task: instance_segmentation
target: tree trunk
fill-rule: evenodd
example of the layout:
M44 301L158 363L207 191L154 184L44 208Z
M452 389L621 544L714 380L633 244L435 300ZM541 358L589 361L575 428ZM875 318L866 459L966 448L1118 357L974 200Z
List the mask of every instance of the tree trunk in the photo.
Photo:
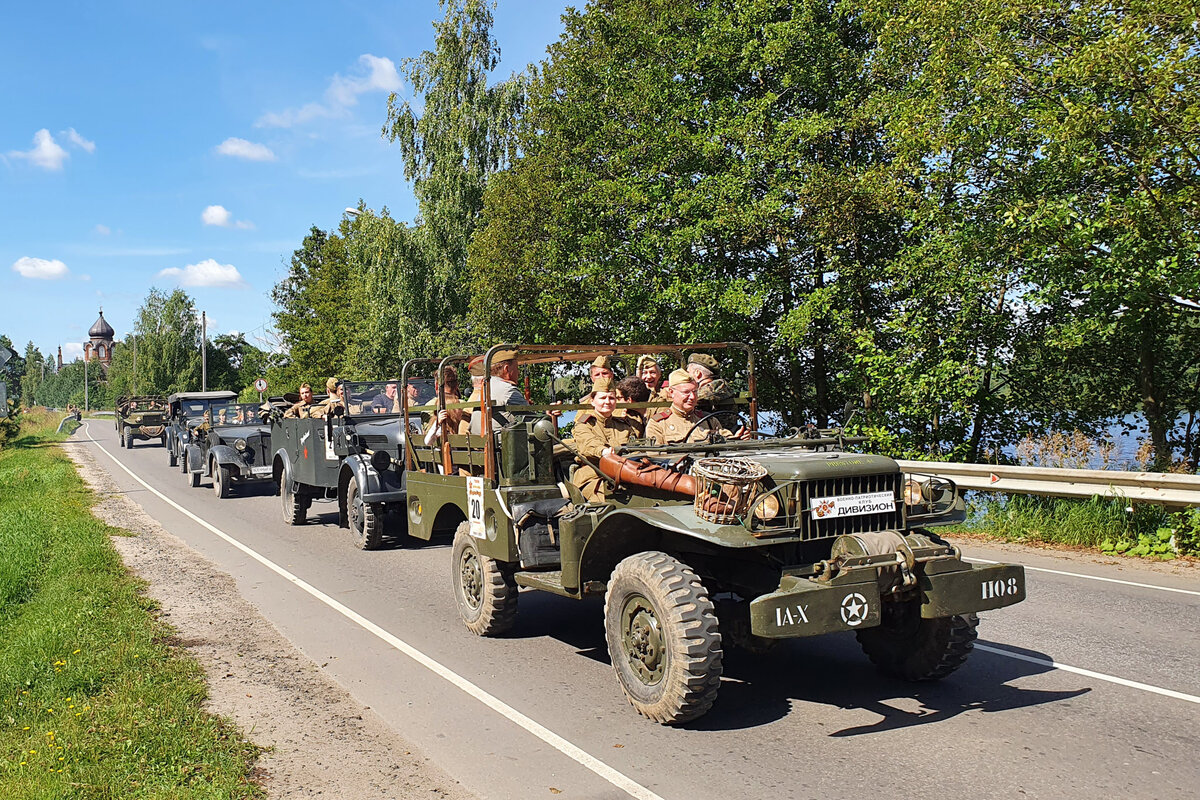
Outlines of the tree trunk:
M1168 439L1171 421L1167 420L1167 411L1162 401L1155 378L1156 358L1156 340L1154 319L1149 314L1142 321L1138 360L1138 382L1143 411L1148 423L1153 451L1152 467L1156 470L1166 470L1171 464L1171 451Z

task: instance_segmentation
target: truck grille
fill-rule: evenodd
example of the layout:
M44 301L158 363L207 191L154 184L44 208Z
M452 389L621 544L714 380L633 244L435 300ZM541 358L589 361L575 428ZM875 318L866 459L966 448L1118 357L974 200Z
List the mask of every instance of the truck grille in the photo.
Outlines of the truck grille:
M843 534L898 529L903 525L903 505L900 493L900 472L889 474L852 476L813 480L798 483L796 487L796 522L803 540L832 538ZM888 491L896 500L896 507L894 511L817 520L813 518L811 512L814 498Z
M369 449L374 450L389 449L389 436L378 434L358 434L357 437L360 446Z

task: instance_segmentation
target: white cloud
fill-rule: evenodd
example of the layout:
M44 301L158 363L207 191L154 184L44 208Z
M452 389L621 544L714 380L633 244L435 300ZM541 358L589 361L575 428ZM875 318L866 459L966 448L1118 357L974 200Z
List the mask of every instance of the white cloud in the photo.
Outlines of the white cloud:
M7 155L12 158L28 160L33 165L49 170L61 170L65 161L70 156L54 139L47 129L43 128L37 131L33 136L34 147L27 151L10 151Z
M94 226L94 232L102 236L107 236L111 234L111 229L107 226L102 224L98 224Z
M72 144L84 150L90 154L94 152L96 148L95 143L86 139L82 136L73 128L69 128L68 130L60 133Z
M222 155L254 161L274 161L276 157L272 150L265 145L234 137L230 137L216 147L216 151Z
M202 221L206 226L233 227L240 229L254 229L253 223L244 220L234 221L231 212L219 205L212 205L205 208L201 215Z
M343 76L337 73L331 78L323 99L323 103L311 102L295 109L266 113L255 122L256 127L273 127L290 128L318 118L344 116L348 109L356 105L360 95L371 92L399 92L402 87L402 82L395 65L390 59L363 53L358 59L359 74L355 76Z
M24 277L33 279L54 280L64 278L69 274L69 270L63 261L57 260L52 260L30 257L22 257L12 264L12 270Z
M62 345L62 354L64 364L78 359L82 359L83 355L83 343L69 342Z
M207 259L196 264L187 265L182 268L167 268L158 273L159 277L175 279L179 286L190 287L242 288L247 285L236 267L230 264L220 264L213 259Z

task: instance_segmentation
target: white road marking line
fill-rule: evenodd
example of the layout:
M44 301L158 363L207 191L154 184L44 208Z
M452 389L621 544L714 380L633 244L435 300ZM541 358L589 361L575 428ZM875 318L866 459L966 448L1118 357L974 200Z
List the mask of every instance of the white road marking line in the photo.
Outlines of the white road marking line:
M664 800L663 798L507 704L397 637L217 528L156 490L117 459L99 441L91 440L95 445L135 480L160 499L236 548L426 668L610 783L638 800Z
M1023 565L1027 570L1113 583L1143 588L1153 589L1196 596L1200 596L1200 591L1182 589L1098 576ZM1007 563L978 558L969 558L964 556L963 560L970 562L988 564Z
M1124 686L1141 690L1189 702L1200 704L1200 697L1151 685L1068 665L1049 659L1038 658L983 644L977 642L974 648L1014 659L1045 666Z

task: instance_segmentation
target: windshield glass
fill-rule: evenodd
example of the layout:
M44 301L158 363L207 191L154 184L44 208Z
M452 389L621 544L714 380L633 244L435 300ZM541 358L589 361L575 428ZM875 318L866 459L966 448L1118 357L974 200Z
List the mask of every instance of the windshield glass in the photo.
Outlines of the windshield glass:
M228 404L215 405L212 409L212 421L214 425L223 426L256 425L261 423L258 410L258 405L254 403L230 403Z
M347 400L347 412L351 415L390 414L399 414L400 410L399 380L385 380L364 382L344 382L343 387L344 396ZM428 379L408 379L408 402L410 406L428 404L435 397L433 380Z
M190 400L182 402L182 409L184 414L189 417L197 417L202 416L204 412L208 407L210 401L200 400Z

